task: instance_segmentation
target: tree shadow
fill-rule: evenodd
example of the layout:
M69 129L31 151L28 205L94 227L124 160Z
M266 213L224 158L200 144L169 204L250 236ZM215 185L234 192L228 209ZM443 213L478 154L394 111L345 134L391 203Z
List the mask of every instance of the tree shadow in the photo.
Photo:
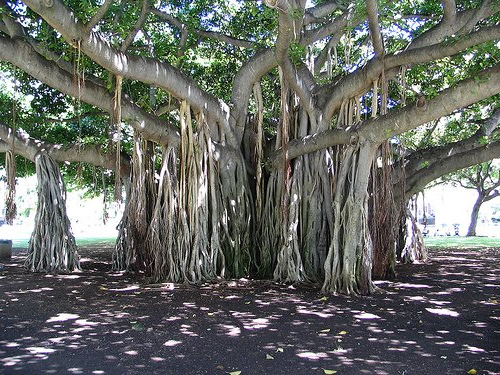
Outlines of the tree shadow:
M498 249L434 251L431 263L399 266L397 280L376 282L383 292L372 296L357 298L321 295L317 289L306 286L288 286L242 279L201 285L144 284L142 279L129 274L111 272L109 249L82 251L83 272L57 275L26 273L21 266L21 254L17 254L0 272L1 317L0 322L0 372L9 373L135 374L144 372L176 374L225 374L238 370L242 375L280 373L307 374L325 374L325 369L344 374L459 374L474 369L480 374L498 374L500 370L500 331Z

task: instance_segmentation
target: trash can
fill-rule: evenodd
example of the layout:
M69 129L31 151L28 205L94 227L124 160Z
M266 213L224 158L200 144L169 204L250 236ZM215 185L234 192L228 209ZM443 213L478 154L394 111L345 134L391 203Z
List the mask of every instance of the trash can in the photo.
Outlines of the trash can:
M0 240L0 260L10 260L12 255L12 240Z

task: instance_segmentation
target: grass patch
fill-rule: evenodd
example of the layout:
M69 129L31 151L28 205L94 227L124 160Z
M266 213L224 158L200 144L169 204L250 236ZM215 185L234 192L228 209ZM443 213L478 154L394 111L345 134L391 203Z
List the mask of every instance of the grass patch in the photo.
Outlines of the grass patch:
M76 237L76 242L79 247L111 247L115 245L116 239L115 237ZM27 248L29 239L13 239L12 242L12 246L15 248Z
M431 248L477 248L496 247L500 247L500 238L486 237L472 237L450 236L445 236L441 237L425 237L424 240L425 245Z

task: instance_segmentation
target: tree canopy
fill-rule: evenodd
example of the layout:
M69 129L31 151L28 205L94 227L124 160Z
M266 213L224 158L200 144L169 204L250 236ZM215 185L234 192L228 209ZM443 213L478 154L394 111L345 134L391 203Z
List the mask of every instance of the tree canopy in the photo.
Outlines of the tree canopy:
M0 148L33 161L42 150L58 161L82 162L115 171L117 194L124 183L128 190L127 203L115 254L115 268L141 269L156 279L193 282L221 277L255 274L286 282L315 281L323 284L323 290L353 294L373 292L372 276L385 277L392 275L397 244L406 223L406 201L429 182L445 174L499 156L500 28L498 24L500 5L497 1L342 1L271 0L259 1L118 1L28 0L0 2L0 57L3 76L16 81L17 96L29 98L24 106L4 94L1 98Z

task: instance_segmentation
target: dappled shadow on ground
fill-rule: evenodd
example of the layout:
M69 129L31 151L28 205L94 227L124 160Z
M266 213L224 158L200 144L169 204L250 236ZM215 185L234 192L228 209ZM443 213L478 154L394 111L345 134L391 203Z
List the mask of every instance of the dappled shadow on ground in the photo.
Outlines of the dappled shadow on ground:
M239 370L242 374L324 374L327 369L343 374L464 374L474 368L478 374L500 374L500 295L499 249L447 251L434 252L432 262L425 264L400 266L396 281L377 283L383 292L367 297L322 296L317 289L303 286L280 286L269 282L231 281L197 287L167 284L145 284L142 279L121 273L112 273L110 267L110 249L83 249L83 272L64 275L28 274L21 268L22 256L17 250L12 262L4 263L0 273L0 373L138 374L146 371L153 374L226 374Z

